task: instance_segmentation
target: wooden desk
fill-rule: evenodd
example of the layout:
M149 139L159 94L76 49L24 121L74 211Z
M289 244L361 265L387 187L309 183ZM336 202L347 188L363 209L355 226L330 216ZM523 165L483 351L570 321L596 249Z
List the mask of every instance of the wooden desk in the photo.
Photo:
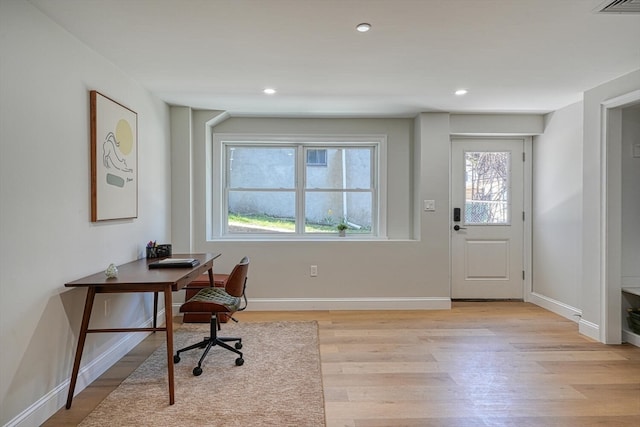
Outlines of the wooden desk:
M82 354L86 339L87 333L122 332L145 332L166 331L167 349L167 362L169 389L169 404L174 404L173 338L172 305L172 292L183 288L206 271L208 271L210 285L214 287L213 276L213 261L221 254L173 254L173 258L195 258L201 262L198 266L191 268L173 268L149 269L148 264L159 259L142 259L118 266L118 277L110 279L102 272L65 284L66 287L87 287L87 293L77 348L75 356L66 408L70 409L74 393ZM89 323L95 295L99 293L130 293L133 292L154 292L154 313L153 328L125 328L89 329ZM157 300L158 292L164 292L165 308L165 327L156 327Z

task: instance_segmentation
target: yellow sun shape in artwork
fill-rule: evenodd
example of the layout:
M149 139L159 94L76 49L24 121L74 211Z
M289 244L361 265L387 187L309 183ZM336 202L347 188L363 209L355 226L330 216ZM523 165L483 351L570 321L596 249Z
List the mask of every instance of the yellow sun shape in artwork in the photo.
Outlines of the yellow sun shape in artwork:
M121 152L125 155L130 154L133 148L134 143L132 130L127 120L122 119L117 123L116 130L116 139L119 143L119 148Z

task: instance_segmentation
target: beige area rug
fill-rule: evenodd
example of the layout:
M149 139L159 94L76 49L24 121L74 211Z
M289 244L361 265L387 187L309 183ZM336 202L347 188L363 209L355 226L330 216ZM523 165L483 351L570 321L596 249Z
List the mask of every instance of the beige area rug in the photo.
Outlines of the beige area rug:
M196 349L181 354L181 361L175 365L175 405L169 405L165 344L160 347L92 412L80 425L84 427L95 426L273 426L325 426L324 402L318 340L318 326L315 322L229 323L222 325L220 336L239 336L243 338L244 366L235 366L236 355L220 347L213 347L203 364L203 374L197 378L191 373L203 351ZM185 324L174 333L175 350L199 341L208 334L208 324Z

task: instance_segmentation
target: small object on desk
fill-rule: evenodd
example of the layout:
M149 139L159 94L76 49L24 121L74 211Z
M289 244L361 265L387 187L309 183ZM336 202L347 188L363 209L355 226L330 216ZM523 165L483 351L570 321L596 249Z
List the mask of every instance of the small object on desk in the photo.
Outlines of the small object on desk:
M156 253L158 257L170 257L172 254L172 245L170 244L160 244L156 246Z
M156 241L149 241L146 246L146 258L156 258L158 257L156 249Z
M157 258L168 257L172 255L172 244L158 244L154 241L149 241L146 247L146 258Z
M105 271L105 276L106 274L107 278L116 278L118 274L118 270L115 264L111 263L107 268Z
M151 258L155 258L159 257L157 255L156 247L147 247L146 250L146 258L150 259Z
M162 260L154 262L149 264L149 269L160 268L191 268L197 266L200 262L196 259L192 258L167 258Z

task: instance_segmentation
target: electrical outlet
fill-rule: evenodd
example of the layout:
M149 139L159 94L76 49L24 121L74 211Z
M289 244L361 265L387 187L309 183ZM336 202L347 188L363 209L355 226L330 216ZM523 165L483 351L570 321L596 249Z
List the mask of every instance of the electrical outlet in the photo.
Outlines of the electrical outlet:
M311 265L310 268L310 276L312 277L316 277L318 274L318 269L317 265Z
M106 299L104 302L104 313L105 317L108 317L110 314L110 299Z

